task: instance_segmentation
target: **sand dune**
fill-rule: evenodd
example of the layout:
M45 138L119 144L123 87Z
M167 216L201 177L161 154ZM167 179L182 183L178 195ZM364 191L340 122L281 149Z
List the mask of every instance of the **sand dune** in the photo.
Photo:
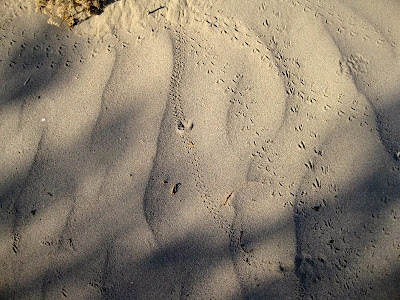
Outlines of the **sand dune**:
M1 2L0 69L1 78L0 101L0 299L400 299L400 163L400 59L399 5L397 1L320 1L316 0L272 1L195 0L147 1L129 0L111 1L100 15L90 18L71 29L47 25L45 16L35 12L33 1L19 0L12 3Z

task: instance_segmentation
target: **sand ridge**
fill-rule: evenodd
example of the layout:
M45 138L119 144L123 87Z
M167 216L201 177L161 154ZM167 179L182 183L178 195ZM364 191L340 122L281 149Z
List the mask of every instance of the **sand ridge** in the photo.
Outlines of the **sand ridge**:
M398 9L396 1L386 1L380 6L373 2L345 4L341 1L146 1L121 0L112 2L102 14L79 24L70 32L62 28L48 27L45 17L35 14L29 0L2 4L1 73L3 81L0 131L2 156L1 163L1 255L0 296L7 299L67 298L144 299L265 299L342 298L393 299L398 297L399 203L398 68L398 22L393 16ZM388 17L379 20L372 11Z

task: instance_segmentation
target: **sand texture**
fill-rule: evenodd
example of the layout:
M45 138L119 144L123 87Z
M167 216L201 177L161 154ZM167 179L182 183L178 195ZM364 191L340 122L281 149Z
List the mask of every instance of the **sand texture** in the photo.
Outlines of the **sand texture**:
M242 0L128 0L110 1L102 13L85 20L71 29L49 25L46 16L35 12L34 0L0 0L0 299L400 299L400 2L396 0Z

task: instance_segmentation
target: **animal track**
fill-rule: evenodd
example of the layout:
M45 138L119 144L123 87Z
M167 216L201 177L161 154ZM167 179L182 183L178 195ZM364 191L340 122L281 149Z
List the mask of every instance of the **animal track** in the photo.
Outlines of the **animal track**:
M18 233L15 233L13 237L13 245L12 249L15 254L19 251L20 237Z
M367 70L369 62L361 55L359 54L353 54L348 57L344 57L340 62L340 66L342 74L347 74L355 76L367 73Z
M169 96L176 128L177 132L182 136L186 130L191 129L192 125L191 121L185 119L184 113L182 109L180 90L180 86L185 69L185 45L186 41L183 29L182 28L178 28L172 31L173 40L173 67L172 71Z

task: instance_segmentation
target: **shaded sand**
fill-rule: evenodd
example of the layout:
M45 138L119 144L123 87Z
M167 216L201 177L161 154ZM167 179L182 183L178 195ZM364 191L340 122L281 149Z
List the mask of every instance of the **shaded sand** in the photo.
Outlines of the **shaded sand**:
M400 299L400 118L400 38L399 3L393 0L377 1L265 1L202 0L140 1L128 0L112 1L101 15L93 17L70 30L46 25L46 17L35 13L33 1L18 0L11 4L1 2L0 67L0 299Z

